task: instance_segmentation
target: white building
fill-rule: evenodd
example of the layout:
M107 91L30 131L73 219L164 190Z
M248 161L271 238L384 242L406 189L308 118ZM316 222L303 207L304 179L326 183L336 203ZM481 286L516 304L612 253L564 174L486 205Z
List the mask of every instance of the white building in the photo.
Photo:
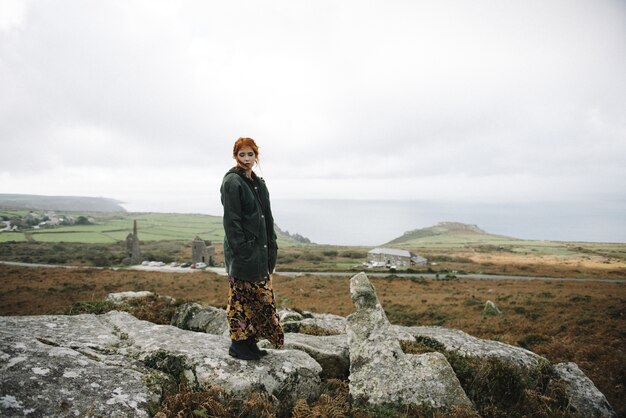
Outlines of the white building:
M427 263L427 259L410 252L406 250L389 248L376 248L368 251L368 263L383 263L387 266L408 267L415 265L423 265Z

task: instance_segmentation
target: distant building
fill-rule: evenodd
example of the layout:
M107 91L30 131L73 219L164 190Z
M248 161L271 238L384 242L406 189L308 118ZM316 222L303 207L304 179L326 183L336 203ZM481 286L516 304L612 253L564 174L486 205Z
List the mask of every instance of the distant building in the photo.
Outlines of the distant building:
M136 265L142 263L141 257L141 253L139 245L139 241L137 229L137 222L138 221L134 220L133 225L133 233L129 234L126 239L127 255L127 259L129 264Z
M60 221L58 216L57 216L55 212L51 211L47 212L46 215L44 215L48 217L47 225L59 225Z
M389 248L376 248L369 251L367 256L370 263L383 263L388 266L393 265L397 267L407 267L415 265L423 265L427 263L427 259L410 252L406 250Z
M211 241L203 241L200 237L196 236L192 243L192 263L202 262L208 265L214 265L215 247L213 246Z

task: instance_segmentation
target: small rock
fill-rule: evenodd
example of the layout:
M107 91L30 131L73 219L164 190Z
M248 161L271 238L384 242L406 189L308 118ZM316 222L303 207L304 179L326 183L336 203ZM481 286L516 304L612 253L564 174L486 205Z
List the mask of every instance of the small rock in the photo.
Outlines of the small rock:
M125 292L111 293L107 295L106 300L109 301L118 303L128 299L142 298L154 296L154 293L149 291L136 291L138 292L130 291Z
M489 300L485 303L485 306L483 310L483 317L496 316L502 315L502 313L499 308L495 305L495 303Z

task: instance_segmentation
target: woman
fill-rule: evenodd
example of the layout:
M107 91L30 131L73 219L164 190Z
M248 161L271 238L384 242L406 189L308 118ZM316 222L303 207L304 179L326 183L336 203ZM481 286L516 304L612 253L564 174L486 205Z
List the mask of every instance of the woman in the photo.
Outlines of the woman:
M258 161L259 152L255 141L250 138L240 138L235 142L233 153L236 164L224 177L220 190L224 213L223 220L225 233L224 244L224 255L226 270L229 276L229 298L227 310L229 322L231 342L229 354L234 357L245 360L257 360L262 356L267 354L267 350L260 350L256 344L259 338L265 338L276 348L281 348L284 343L284 336L276 310L274 294L271 283L271 275L275 267L277 255L276 237L268 190L263 179L257 176L252 169Z

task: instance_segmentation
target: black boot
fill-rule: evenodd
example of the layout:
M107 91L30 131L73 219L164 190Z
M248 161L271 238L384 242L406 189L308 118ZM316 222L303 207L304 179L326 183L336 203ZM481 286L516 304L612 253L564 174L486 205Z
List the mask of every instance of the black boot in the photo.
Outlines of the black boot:
M260 357L262 357L268 354L268 351L259 348L256 343L256 339L254 335L247 338L246 342L251 352L259 356Z
M231 346L229 349L229 355L236 358L244 360L259 360L260 356L252 351L248 345L247 340L239 341L231 340Z

